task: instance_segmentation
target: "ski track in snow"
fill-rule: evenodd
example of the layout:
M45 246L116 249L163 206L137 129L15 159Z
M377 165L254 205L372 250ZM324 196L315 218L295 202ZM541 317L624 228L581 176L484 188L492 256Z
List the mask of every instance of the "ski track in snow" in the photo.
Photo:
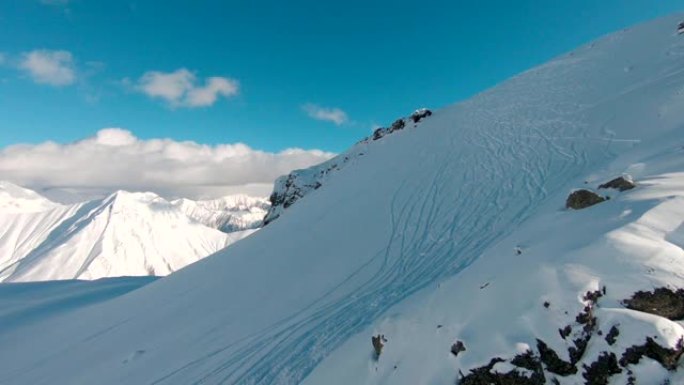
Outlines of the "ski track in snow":
M362 271L373 269L375 274L342 298L330 300L334 292L327 293L305 309L250 336L189 364L154 383L173 383L176 375L213 357L220 361L193 383L276 384L299 383L325 355L403 299L431 284L458 273L472 263L486 248L512 231L533 213L549 194L588 171L588 167L607 162L627 146L639 141L631 138L597 137L595 127L582 126L584 119L577 119L609 101L602 101L593 105L553 105L549 93L541 93L535 101L526 100L524 105L508 104L495 111L463 110L462 115L470 114L468 122L475 127L480 122L490 130L469 130L467 138L453 136L445 149L431 151L433 158L425 163L440 166L435 170L426 170L424 189L406 189L399 187L391 199L390 223L391 233L385 249L380 251L338 286L339 291ZM684 77L680 69L643 81L622 94L642 91L650 85L674 78L681 83ZM457 155L448 148L462 148L456 141L464 138L470 146L479 150ZM460 196L451 196L452 191L444 180L458 180ZM532 108L536 111L554 111L541 117L523 111ZM487 194L486 199L467 199L471 194ZM458 165L479 165L478 169L461 169ZM575 90L550 89L557 95ZM453 208L448 214L439 210L445 207ZM522 90L525 95L532 95L535 90ZM490 185L490 189L482 190L482 185ZM611 124L609 119L600 130ZM527 197L525 202L517 201L521 197ZM514 118L522 115L525 120Z
M478 149L467 154L468 160L451 151L434 151L429 164L440 165L436 170L426 170L424 189L407 189L399 187L391 198L390 235L385 249L379 251L338 286L295 314L243 339L212 352L158 379L154 384L177 383L177 375L196 366L206 369L207 361L218 360L193 383L276 384L290 384L300 382L327 353L400 301L430 284L457 273L469 265L486 247L510 232L530 215L547 194L547 189L555 190L564 180L549 179L549 175L578 175L586 166L587 154L576 145L586 138L559 141L545 132L559 132L574 125L567 121L536 122L526 135L511 135L510 123L496 120L497 132L471 130L472 135L465 138L472 147ZM367 269L374 269L374 275L341 298L329 300L336 291L347 289L346 285ZM461 186L472 185L470 190L461 187L462 199L452 196L446 180L455 180ZM492 185L486 199L470 200L468 195L482 193L481 183ZM458 164L478 164L480 169L461 169ZM502 113L490 113L479 119L495 119ZM458 148L453 137L447 148ZM454 207L450 213L441 212L442 207ZM521 195L528 198L526 202L516 201ZM526 190L523 194L518 193L520 186Z

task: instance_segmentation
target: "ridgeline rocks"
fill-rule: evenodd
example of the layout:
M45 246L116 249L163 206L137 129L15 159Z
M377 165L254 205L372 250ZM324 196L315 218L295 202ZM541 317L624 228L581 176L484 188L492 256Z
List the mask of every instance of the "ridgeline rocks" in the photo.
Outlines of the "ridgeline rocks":
M578 375L581 366L581 375L587 385L609 385L611 377L626 370L631 382L636 384L634 374L628 366L638 364L644 356L656 361L664 368L670 371L676 370L678 362L684 352L684 338L680 338L675 348L664 347L660 345L651 337L647 337L644 344L630 346L621 353L603 351L590 363L581 363L590 341L594 336L603 334L598 328L598 321L594 313L599 300L605 293L605 287L601 290L591 291L584 294L585 307L575 318L575 326L580 327L574 334L572 345L568 349L569 361L562 359L557 352L541 339L536 340L536 353L531 350L519 354L510 360L497 357L492 358L488 365L472 369L465 376L461 371L457 385L527 385L560 384L559 378ZM620 333L617 325L613 325L605 336L605 340L610 347L614 345ZM566 339L573 335L573 326L568 325L558 331L562 338ZM501 373L495 369L495 365L507 362L517 368ZM644 292L639 292L637 297L642 298Z
M401 118L394 121L388 128L380 127L374 131L370 138L366 138L361 142L367 142L369 139L374 141L382 138L383 137L396 131L404 129L408 124L413 124L413 127L416 127L419 122L424 119L432 115L432 112L428 109L422 108L417 110L409 116L405 118Z
M610 197L605 197L587 189L579 189L572 192L568 197L566 201L566 208L577 210L583 209L592 206L610 199ZM603 184L599 185L598 189L615 189L621 192L633 189L636 185L630 175L625 175L613 179Z
M312 191L321 187L330 174L343 168L352 160L364 155L365 147L360 145L375 141L389 134L407 127L417 127L420 122L433 114L430 110L423 108L416 111L407 117L398 119L387 128L379 128L369 137L365 138L347 152L320 164L306 169L296 170L287 175L279 177L275 182L273 191L269 199L271 205L263 220L263 226L267 225L279 217L283 211Z
M680 289L674 291L668 288L663 287L655 289L653 292L638 291L629 299L624 300L623 303L627 308L652 314L667 318L674 321L680 320L684 320L684 290Z

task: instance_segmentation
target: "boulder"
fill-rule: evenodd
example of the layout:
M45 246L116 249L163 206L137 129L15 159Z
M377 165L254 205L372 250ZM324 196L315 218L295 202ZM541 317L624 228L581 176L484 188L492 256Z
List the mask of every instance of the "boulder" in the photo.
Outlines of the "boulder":
M620 191L620 192L632 189L637 186L636 185L630 176L622 176L611 180L610 181L600 185L598 189L616 189Z
M568 197L566 201L566 208L569 208L577 210L592 206L596 204L601 203L607 199L589 190L584 189L580 189L572 192Z

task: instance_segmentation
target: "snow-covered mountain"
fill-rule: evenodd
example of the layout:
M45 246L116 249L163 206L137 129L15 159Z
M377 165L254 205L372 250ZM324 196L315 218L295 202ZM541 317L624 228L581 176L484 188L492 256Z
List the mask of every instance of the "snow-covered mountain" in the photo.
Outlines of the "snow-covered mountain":
M59 205L54 203L31 190L12 184L8 182L0 181L0 212L5 213L37 212L51 209L56 207Z
M264 200L242 196L212 201L180 201L169 202L153 193L133 193L119 191L103 199L71 205L63 205L52 202L32 191L4 182L0 187L0 281L32 281L60 279L91 279L120 276L166 275L219 250L252 233L256 227L253 217L265 214Z
M65 312L39 303L0 313L0 322L11 321L0 329L0 383L23 384L191 384L488 384L683 384L681 365L684 307L684 204L684 37L676 33L680 14L609 35L511 79L462 103L437 110L417 124L361 143L329 164L344 164L322 180L315 176L301 178L309 188L277 213L278 219L243 241L161 279L117 297L78 307L79 297L98 289L98 283L58 297L75 307ZM623 174L629 174L637 186L627 190L598 187ZM591 190L574 195L569 204L598 203L579 210L565 208L569 193L578 189ZM11 289L20 293L41 289L19 285ZM57 288L45 286L46 298L55 298ZM288 188L277 186L276 195Z
M255 229L261 227L264 218L270 206L268 200L264 198L254 197L243 195L233 195L217 199L198 201L186 199L180 199L170 202L191 218L210 227L214 228L227 233L246 230Z

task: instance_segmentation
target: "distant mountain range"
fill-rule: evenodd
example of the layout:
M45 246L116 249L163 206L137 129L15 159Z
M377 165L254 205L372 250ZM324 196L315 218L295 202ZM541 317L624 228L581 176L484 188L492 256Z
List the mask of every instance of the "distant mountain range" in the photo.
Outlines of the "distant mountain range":
M74 204L61 204L53 202L33 191L5 182L0 182L0 281L36 281L62 279L93 279L118 276L166 275L219 250L249 235L259 227L269 206L267 199L239 195L205 201L183 199L168 201L153 193L116 192L103 199Z

